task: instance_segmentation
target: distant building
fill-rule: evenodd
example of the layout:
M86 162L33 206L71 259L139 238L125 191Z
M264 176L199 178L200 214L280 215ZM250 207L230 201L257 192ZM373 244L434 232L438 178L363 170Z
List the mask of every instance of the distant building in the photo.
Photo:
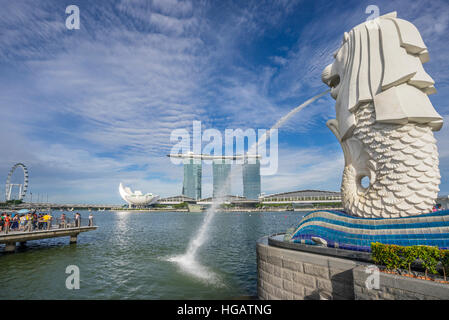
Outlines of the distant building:
M246 202L247 200L246 198L241 196L235 195L226 195L221 199L223 199L222 203L227 204L243 202ZM214 197L207 197L209 198L204 198L197 201L197 204L212 204L214 199L212 198ZM253 202L255 201L250 201Z
M159 196L154 194L150 193L143 194L141 191L137 190L133 192L130 188L125 186L121 183L119 185L119 193L123 200L127 202L130 208L133 207L145 207L155 203L159 200Z
M182 194L193 199L197 200L201 198L201 193L202 189L201 185L202 177L202 163L200 159L186 158L182 161L184 161L184 176Z
M252 199L257 200L261 193L261 187L260 164L260 159L253 159L251 162L245 159L242 170L243 182L243 196L248 199Z
M258 204L270 206L270 204L277 205L284 205L291 206L296 209L305 208L317 208L321 207L341 209L341 192L314 190L300 190L296 191L266 195L262 194L256 199L249 199L243 196L235 195L224 195L222 204L226 204L241 207L253 207ZM174 197L163 198L158 201L159 204L170 205L179 204L184 202L191 203L195 203L199 205L207 206L212 204L214 200L213 197L209 197L200 199L194 199L183 195L173 196ZM440 197L441 202L448 199L447 197Z
M164 205L169 205L180 204L185 202L190 203L195 203L196 201L195 199L181 195L177 195L179 196L174 196L163 198L160 199L158 203Z
M263 203L312 203L341 202L341 193L339 192L328 191L314 190L303 190L299 191L280 193L268 195L263 195L259 197L259 201Z
M221 197L225 195L229 195L231 192L231 180L230 176L231 172L231 164L227 164L225 159L214 159L212 163L213 173L213 198Z
M183 154L169 154L168 157L173 158L179 158L183 159L184 167L184 176L182 194L196 200L200 199L202 195L201 190L202 164L202 160L213 160L213 175L214 179L213 186L213 197L217 197L220 191L224 195L230 194L231 184L231 180L226 178L230 175L231 169L231 164L225 163L226 160L244 160L243 169L243 174L244 196L252 200L257 200L261 192L260 169L260 155L245 155L221 156L198 154L191 152ZM250 159L249 164L247 159Z
M436 199L436 204L440 204L442 210L448 210L449 208L449 196L447 195L443 195L445 196L438 196L437 201Z

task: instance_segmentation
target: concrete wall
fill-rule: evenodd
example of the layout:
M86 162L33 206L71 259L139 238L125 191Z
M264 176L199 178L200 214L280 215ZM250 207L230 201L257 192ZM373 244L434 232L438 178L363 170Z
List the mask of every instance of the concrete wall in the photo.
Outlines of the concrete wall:
M391 274L379 273L379 290L367 289L365 282L368 276L364 267L358 267L353 270L354 278L354 295L356 300L445 300L449 299L449 285L426 280L407 277Z
M354 299L353 274L352 270L360 264L350 260L337 258L310 253L273 247L263 243L258 243L257 248L258 270L258 295L260 299L292 299L296 300L315 299Z
M317 300L321 299L350 300L359 299L364 300L387 299L449 299L449 285L379 272L379 289L367 289L365 282L370 275L364 271L369 264L348 259L332 257L318 254L270 246L265 242L258 242L257 249L258 277L258 295L260 299L273 300L277 299L288 300Z

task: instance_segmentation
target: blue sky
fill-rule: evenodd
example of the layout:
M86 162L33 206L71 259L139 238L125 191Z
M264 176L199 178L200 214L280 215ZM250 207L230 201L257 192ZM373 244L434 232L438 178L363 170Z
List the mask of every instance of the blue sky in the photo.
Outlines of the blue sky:
M397 10L399 17L411 21L418 27L429 50L431 59L424 67L435 81L438 93L430 97L436 109L445 119L446 125L437 133L442 177L441 194L449 194L449 59L449 5L447 1L315 1L309 0L271 1L184 1L178 0L20 1L0 0L0 128L1 138L0 181L4 181L10 167L17 162L25 162L30 169L30 192L48 194L51 202L90 203L121 203L117 187L121 181L135 189L166 196L180 194L182 184L182 167L173 165L165 156L171 150L170 132L179 128L191 129L193 120L202 121L203 129L269 128L292 108L326 89L320 78L322 69L332 61L332 54L339 46L343 33L366 19L365 7L376 4L382 14ZM276 175L262 177L262 190L267 193L309 188L339 191L343 166L343 154L337 141L324 123L335 116L334 101L327 95L293 117L279 132L279 169ZM65 8L72 3L80 7L81 30L67 30ZM204 165L203 196L211 193L211 167ZM241 195L241 172L235 167L233 192Z

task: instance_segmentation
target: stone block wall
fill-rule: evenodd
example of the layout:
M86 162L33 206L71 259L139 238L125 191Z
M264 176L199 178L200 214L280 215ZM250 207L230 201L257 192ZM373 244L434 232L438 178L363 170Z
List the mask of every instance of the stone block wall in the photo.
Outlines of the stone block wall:
M393 274L389 274L381 272L379 274L379 289L367 289L365 283L368 276L363 267L358 267L353 270L354 278L354 298L357 300L449 300L449 285L431 281L407 277Z
M258 292L259 298L263 299L302 300L311 299L315 300L320 299L354 299L353 276L353 270L358 264L353 261L326 256L274 247L259 243L257 247L258 267Z
M371 264L344 258L339 258L313 253L270 246L266 242L260 241L257 245L258 281L258 295L260 299L273 300L279 299L284 300L328 300L332 299L341 300L390 300L449 299L449 285L430 281L379 272L379 288L367 289L366 282L369 275L365 268Z

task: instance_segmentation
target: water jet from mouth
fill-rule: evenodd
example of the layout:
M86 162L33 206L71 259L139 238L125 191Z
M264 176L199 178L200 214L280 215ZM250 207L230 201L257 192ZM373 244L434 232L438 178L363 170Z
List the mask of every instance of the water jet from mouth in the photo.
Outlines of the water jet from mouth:
M217 198L213 198L211 207L209 207L204 218L203 222L198 231L189 243L186 252L182 255L175 256L168 259L169 261L177 263L181 269L183 271L195 277L210 283L220 284L219 280L216 274L209 270L198 262L197 257L198 250L202 247L207 240L208 236L209 227L213 219L218 208L224 203L226 195L222 194L224 190L224 186L219 190ZM319 98L331 91L327 90L309 99L289 112L275 123L270 130L278 129L294 115L312 103ZM269 130L256 142L248 149L248 154L256 154L258 146L267 141ZM228 175L225 185L229 183L230 175Z

